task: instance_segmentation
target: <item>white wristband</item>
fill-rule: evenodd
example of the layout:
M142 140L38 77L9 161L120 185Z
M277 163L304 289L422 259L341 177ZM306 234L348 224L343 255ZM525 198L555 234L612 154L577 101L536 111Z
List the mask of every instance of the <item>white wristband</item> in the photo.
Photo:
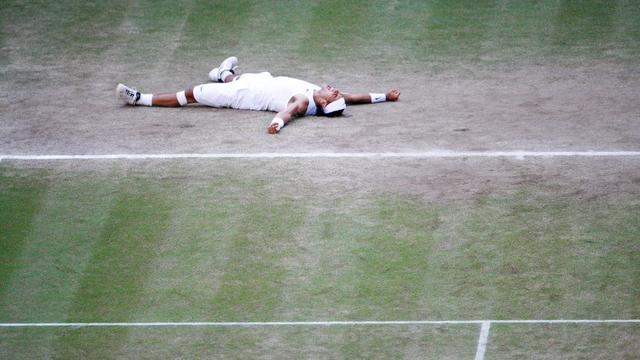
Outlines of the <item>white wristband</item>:
M276 128L277 132L278 131L285 126L284 120L276 116L277 117L274 117L271 123L271 125L275 124L279 124L278 125Z
M386 94L382 93L370 93L371 101L371 103L375 103L382 102L386 101Z

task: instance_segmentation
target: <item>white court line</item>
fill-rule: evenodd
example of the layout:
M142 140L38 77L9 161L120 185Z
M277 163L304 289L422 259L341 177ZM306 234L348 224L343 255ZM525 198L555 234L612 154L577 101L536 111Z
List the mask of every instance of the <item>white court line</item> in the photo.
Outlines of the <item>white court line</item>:
M196 327L200 326L207 327L257 327L280 326L356 326L379 325L465 325L478 324L482 325L491 323L500 324L640 324L640 319L606 319L602 320L592 319L560 319L556 320L420 320L398 321L282 321L260 322L98 322L86 323L82 322L20 323L0 323L0 327L169 327L173 326Z
M482 323L479 337L475 360L484 360L484 356L486 351L486 347L488 342L489 331L491 323L487 321Z
M0 162L4 160L25 160L29 161L48 160L130 160L169 159L262 159L285 158L362 158L366 159L379 158L490 158L499 158L503 157L521 159L531 157L640 157L640 151L460 151L435 150L420 152L342 152L334 153L330 152L288 153L195 153L173 154L117 154L73 155L0 155Z

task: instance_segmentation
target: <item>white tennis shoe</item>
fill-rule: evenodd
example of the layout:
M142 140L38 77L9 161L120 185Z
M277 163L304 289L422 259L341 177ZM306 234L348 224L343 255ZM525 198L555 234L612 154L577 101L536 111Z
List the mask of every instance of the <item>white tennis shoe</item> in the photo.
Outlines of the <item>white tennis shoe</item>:
M227 70L232 74L236 73L238 66L238 61L237 57L233 56L229 57L222 62L219 67L217 67L210 71L209 76L210 80L216 82L224 82L222 76Z
M116 94L118 99L124 103L130 105L135 105L140 98L141 94L137 90L136 88L132 88L128 87L123 84L119 83L116 88Z

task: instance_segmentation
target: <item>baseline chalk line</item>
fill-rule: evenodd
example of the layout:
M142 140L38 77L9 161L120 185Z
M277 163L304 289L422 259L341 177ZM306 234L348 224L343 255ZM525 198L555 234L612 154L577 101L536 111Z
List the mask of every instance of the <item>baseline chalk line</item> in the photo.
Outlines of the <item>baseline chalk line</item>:
M0 161L7 160L40 161L65 160L117 160L192 159L263 159L286 158L344 158L348 159L395 158L421 158L426 159L439 158L510 158L523 159L529 157L542 157L546 158L551 157L640 157L640 151L462 151L432 150L434 151L414 152L333 152L268 153L200 153L166 154L108 154L66 155L62 154L54 155L22 155L0 154Z
M9 327L173 327L177 326L192 327L258 327L281 326L361 326L384 325L476 325L488 326L490 324L640 324L640 319L623 319L591 320L587 319L569 320L559 319L557 320L426 320L392 321L281 321L259 322L50 322L14 323L0 323L0 327L8 328Z

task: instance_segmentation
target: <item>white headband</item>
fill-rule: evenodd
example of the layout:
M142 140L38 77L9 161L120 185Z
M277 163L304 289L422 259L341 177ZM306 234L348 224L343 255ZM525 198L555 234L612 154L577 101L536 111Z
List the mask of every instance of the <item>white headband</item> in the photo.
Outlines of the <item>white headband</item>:
M326 106L323 109L324 114L328 114L339 111L344 110L346 107L346 103L344 98L340 98L330 103Z

